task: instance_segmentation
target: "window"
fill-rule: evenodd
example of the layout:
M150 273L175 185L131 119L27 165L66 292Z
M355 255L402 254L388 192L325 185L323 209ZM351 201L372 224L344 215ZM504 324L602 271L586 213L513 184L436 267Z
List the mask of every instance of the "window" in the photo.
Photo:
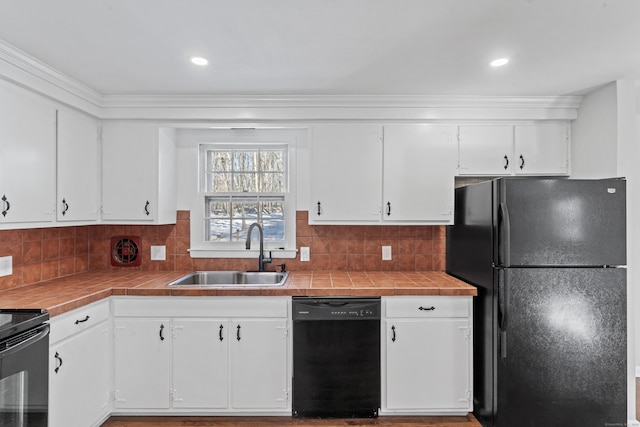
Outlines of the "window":
M220 242L246 241L246 233L252 223L257 222L262 225L264 232L264 241L284 244L286 237L285 219L286 197L288 190L288 151L286 146L278 147L269 146L234 149L223 149L204 145L202 156L206 162L203 171L205 201L205 241Z
M191 242L190 253L193 258L257 258L258 246L255 242L248 251L245 245L249 226L257 221L263 227L265 251L272 251L273 258L293 258L296 254L296 198L295 166L297 141L303 133L299 130L263 129L237 131L236 130L185 131L181 134L181 144L197 157L198 170L184 171L184 180L197 177L193 184L193 198L191 202ZM259 234L256 229L251 236L254 241Z

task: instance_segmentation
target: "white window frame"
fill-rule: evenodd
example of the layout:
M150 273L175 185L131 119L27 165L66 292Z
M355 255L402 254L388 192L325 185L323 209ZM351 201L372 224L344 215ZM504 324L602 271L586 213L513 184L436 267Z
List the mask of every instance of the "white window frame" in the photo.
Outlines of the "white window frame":
M207 147L219 149L267 148L281 146L286 146L288 154L288 192L284 193L285 201L285 242L264 242L264 248L265 252L271 251L274 258L295 258L297 253L296 246L296 138L285 134L280 137L268 131L262 133L258 130L254 130L251 135L244 136L222 131L220 137L199 137L196 150L198 167L197 180L197 191L191 206L191 243L190 254L192 258L257 258L259 250L257 229L253 231L251 249L247 250L244 242L217 242L205 241L205 201L207 196L212 194L204 192L204 172L205 162L202 157Z

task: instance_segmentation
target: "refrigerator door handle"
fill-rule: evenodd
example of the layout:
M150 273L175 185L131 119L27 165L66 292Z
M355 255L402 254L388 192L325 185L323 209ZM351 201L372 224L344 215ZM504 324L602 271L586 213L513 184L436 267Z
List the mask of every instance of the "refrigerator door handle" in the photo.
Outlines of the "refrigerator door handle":
M502 202L499 205L499 222L498 220L499 245L498 262L500 266L510 266L510 224L509 215L506 203Z
M498 315L499 349L501 358L507 358L507 325L508 327L507 318L507 307L508 301L506 277L506 273L502 268L499 272L498 299Z

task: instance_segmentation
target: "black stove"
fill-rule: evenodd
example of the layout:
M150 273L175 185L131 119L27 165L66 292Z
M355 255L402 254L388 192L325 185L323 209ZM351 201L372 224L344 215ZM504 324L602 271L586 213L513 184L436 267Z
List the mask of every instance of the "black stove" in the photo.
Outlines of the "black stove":
M48 375L49 325L47 321L50 315L46 310L38 309L0 309L0 426L40 427L47 426L48 412Z
M49 314L46 310L40 309L0 309L0 341L34 328L49 320Z

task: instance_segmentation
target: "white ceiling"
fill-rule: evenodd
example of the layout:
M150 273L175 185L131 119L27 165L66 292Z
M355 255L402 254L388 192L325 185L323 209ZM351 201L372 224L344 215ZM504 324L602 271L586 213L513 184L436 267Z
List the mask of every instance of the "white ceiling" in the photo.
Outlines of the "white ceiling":
M0 0L0 39L44 63L105 95L460 95L538 96L579 94L616 79L640 77L640 1L636 0ZM512 60L506 67L491 69L488 61L504 55ZM194 55L207 57L211 63L203 68L192 65L188 59Z

